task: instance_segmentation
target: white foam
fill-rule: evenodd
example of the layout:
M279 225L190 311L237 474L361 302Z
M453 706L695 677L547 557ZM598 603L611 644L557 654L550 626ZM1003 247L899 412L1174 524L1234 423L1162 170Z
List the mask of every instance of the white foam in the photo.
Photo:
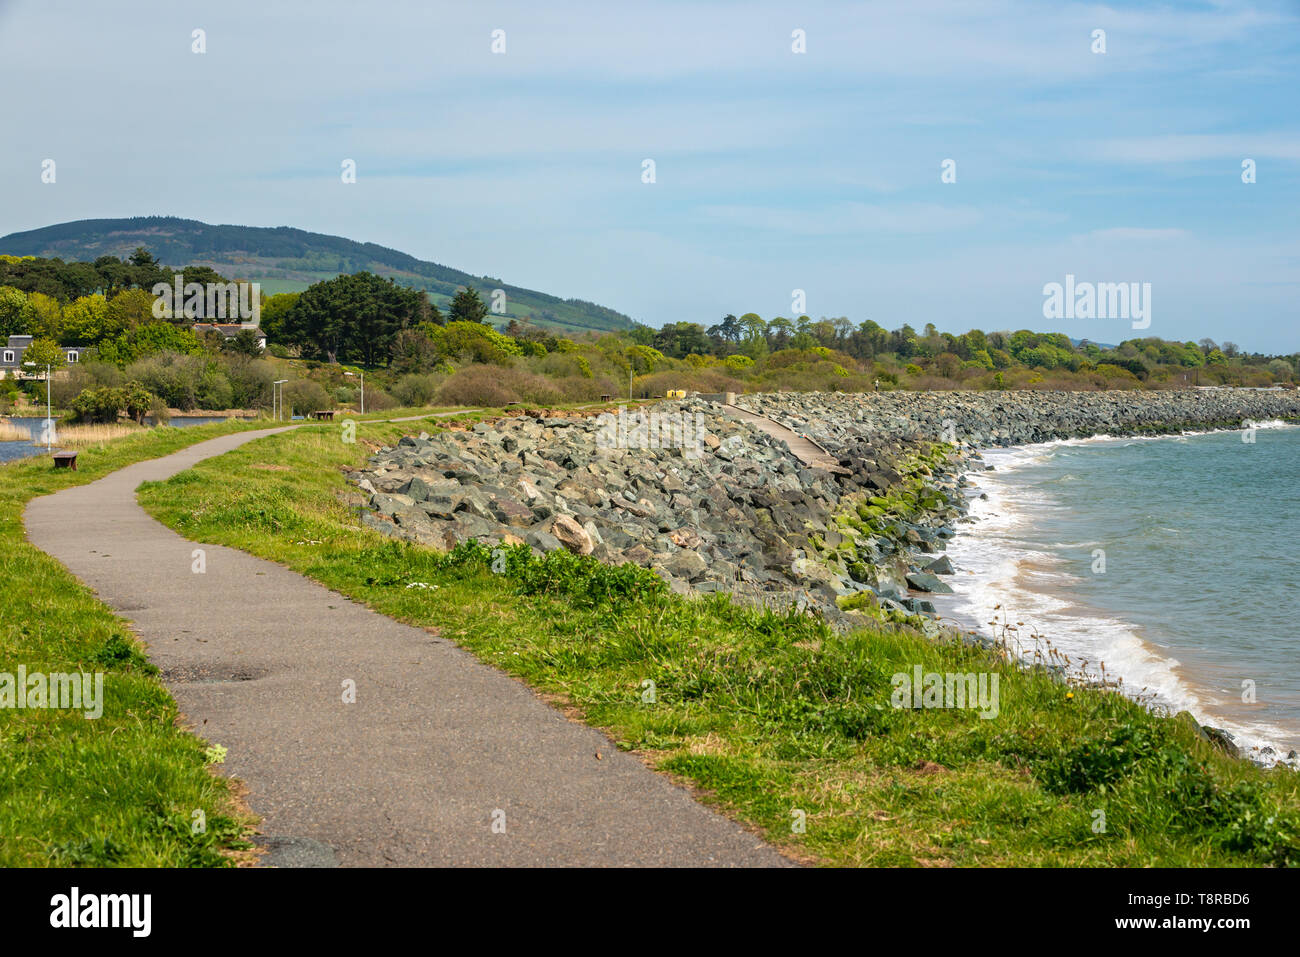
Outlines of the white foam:
M1027 658L1047 653L1046 642L1035 642L1031 636L1040 635L1068 657L1075 673L1098 677L1103 662L1108 680L1123 679L1121 688L1129 695L1175 712L1187 709L1200 721L1229 730L1243 752L1270 746L1281 755L1288 750L1277 742L1295 735L1273 725L1239 723L1213 715L1213 694L1194 689L1178 674L1179 660L1143 640L1138 628L1129 622L1077 606L1065 596L1074 577L1058 569L1066 563L1055 549L1091 547L1097 543L1061 543L1048 546L1026 540L1019 532L1033 526L1036 511L1054 506L1050 495L1021 481L1020 472L1050 462L1059 448L1078 445L1158 440L1162 437L1117 438L1102 436L983 451L982 456L994 471L973 471L967 476L978 492L969 502L972 519L948 545L948 554L958 571L951 580L955 594L942 600L943 610L987 637L1004 638L1003 622L1016 627L1011 646ZM1268 765L1274 760L1255 756Z

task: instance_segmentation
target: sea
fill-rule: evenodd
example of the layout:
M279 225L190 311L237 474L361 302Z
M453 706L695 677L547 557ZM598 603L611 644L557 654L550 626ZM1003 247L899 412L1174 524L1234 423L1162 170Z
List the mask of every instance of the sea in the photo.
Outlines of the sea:
M1269 766L1300 747L1300 543L1300 426L1271 421L1251 430L1142 438L1093 438L983 451L983 462L993 470L969 472L971 512L947 550L956 572L949 580L956 592L935 602L943 615L987 636L1008 638L1024 657L1042 656L1079 674L1114 682L1126 693L1157 708L1190 712L1201 722L1228 730L1244 753Z

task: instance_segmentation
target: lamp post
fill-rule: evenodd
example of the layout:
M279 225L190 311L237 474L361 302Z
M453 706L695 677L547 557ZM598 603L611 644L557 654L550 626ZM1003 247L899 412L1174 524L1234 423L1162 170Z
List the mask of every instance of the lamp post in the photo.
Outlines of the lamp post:
M273 417L277 422L281 418L283 410L282 384L290 380L284 379L273 381ZM276 387L279 386L279 401L277 406L277 394Z
M46 368L47 400L47 418L44 425L44 429L47 441L47 455L52 451L51 447L53 430L51 396L50 390L51 366L48 362ZM23 362L24 367L39 368L38 364L33 362Z
M346 370L343 375L351 377L360 375L360 414L365 414L364 399L364 372L363 370L358 373L354 373Z

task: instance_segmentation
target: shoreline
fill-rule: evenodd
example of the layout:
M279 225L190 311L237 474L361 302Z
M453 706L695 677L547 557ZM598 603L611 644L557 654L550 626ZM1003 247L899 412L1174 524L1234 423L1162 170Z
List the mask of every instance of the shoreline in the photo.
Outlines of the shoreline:
M924 396L873 393L854 396L838 394L774 394L742 397L738 404L765 414L839 453L850 452L861 434L932 435L934 440L948 439L949 455L937 478L954 479L963 499L952 503L961 511L939 556L912 548L903 557L906 562L922 565L947 555L956 543L958 556L972 538L971 522L979 522L980 480L986 457L1066 444L1163 439L1236 432L1244 427L1300 424L1300 400L1292 394L1261 393L1250 390L1217 390L1213 393L1160 393L1133 400L1128 394L1082 393L937 393ZM1131 698L1179 712L1214 716L1178 672L1179 660L1132 635L1128 674L1108 666L1105 681L1129 678L1133 684L1119 686ZM915 606L917 591L908 591L909 605L936 622L922 628L931 635L940 628L963 640L993 644L986 618L975 608L958 618L948 611L961 601L948 594L921 595L930 608ZM1232 738L1224 739L1241 759L1264 765L1300 766L1298 760L1284 757L1292 749L1235 721L1209 717L1230 726ZM1056 613L1069 609L1086 613L1074 616L1085 625L1100 623L1131 635L1134 628L1122 618L1083 605L1060 586L1034 593L1040 602L1057 604ZM1014 569L1000 569L1001 577L1019 578L1043 554L1017 556ZM1023 638L1031 663L1035 653L1053 645L1049 640L1038 644ZM942 584L960 586L968 579L958 567ZM1225 732L1211 724L1201 733L1214 739ZM1273 747L1274 755L1252 753L1251 748ZM1166 688L1173 691L1172 700L1156 700ZM988 605L1002 604L999 615L1008 615L1006 602L990 601ZM1162 668L1171 679L1154 680ZM1180 702L1179 688L1187 690ZM1143 679L1153 688L1141 688Z
M1056 548L1020 550L1018 557L1009 557L1015 546L997 546L1012 528L1031 523L1023 514L1034 506L1023 498L1024 487L1011 482L988 485L980 480L984 475L1010 476L1045 464L1034 459L1062 446L1192 438L1241 431L1237 429L1178 430L1156 435L1099 435L977 450L975 464L961 473L973 492L966 515L950 545L959 564L955 593L940 600L943 615L961 628L991 639L988 618L994 607L1010 620L1023 620L1029 632L1049 619L1057 628L1057 648L1082 660L1078 647L1067 648L1073 628L1085 633L1110 632L1111 652L1119 654L1128 664L1106 669L1105 681L1119 681L1120 692L1171 715L1188 711L1200 726L1228 732L1242 759L1266 766L1300 767L1295 748L1300 730L1243 722L1239 716L1223 715L1222 702L1215 702L1205 674L1215 666L1210 661L1192 665L1183 660L1193 650L1161 645L1145 636L1143 626L1124 617L1124 613L1093 605L1071 589L1071 576L1054 567L1065 562ZM1088 663L1069 672L1086 680L1099 681L1102 676ZM1300 420L1259 423L1259 428L1298 428ZM987 457L1011 459L988 467ZM981 567L977 570L960 567L973 560ZM1042 636L1051 644L1052 634Z

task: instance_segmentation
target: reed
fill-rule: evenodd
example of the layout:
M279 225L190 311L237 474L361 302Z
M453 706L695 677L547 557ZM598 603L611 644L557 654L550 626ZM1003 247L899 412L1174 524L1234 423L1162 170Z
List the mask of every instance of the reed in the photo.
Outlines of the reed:
M144 428L135 424L117 423L115 424L93 424L57 426L55 433L55 444L62 446L85 446L99 444L139 433ZM33 444L45 444L38 439L33 439Z
M0 442L17 441L29 441L32 437L30 431L24 428L14 425L7 421L0 421Z

